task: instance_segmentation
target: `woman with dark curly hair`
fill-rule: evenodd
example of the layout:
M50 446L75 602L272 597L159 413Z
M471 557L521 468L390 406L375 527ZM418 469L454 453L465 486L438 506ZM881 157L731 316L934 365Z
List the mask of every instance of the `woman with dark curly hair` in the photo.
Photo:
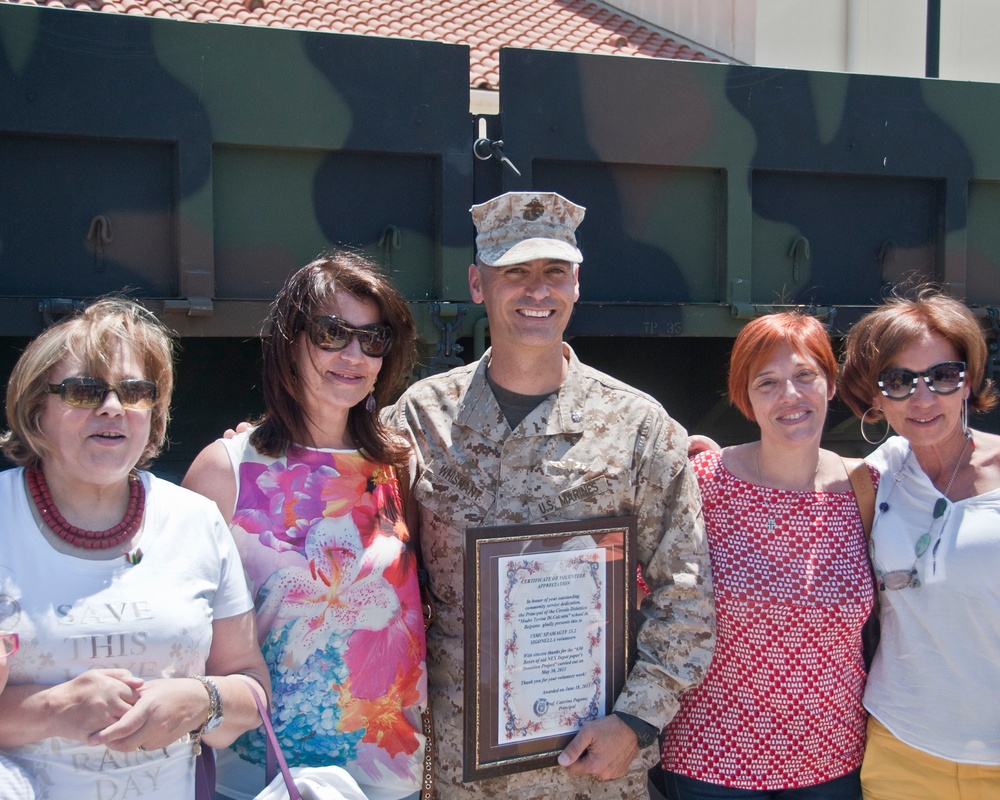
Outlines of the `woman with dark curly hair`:
M1000 692L995 688L1000 671L1000 475L1000 437L969 428L968 414L990 410L997 402L996 392L985 376L988 350L978 322L964 304L945 295L924 291L914 299L894 299L862 318L848 334L840 387L842 397L866 424L884 422L895 434L867 459L882 472L870 548L880 596L881 639L863 697L870 716L862 782L866 800L885 800L1000 797Z
M346 768L370 798L393 800L414 795L420 786L425 741L421 729L421 710L426 704L425 640L415 561L408 540L395 468L408 462L409 447L384 426L376 410L394 396L414 360L415 327L404 299L370 262L357 255L342 251L312 262L290 276L278 295L265 327L263 380L266 412L255 427L206 447L192 465L183 483L215 500L231 527L255 596L259 634L274 686L274 728L291 766L310 767L334 765ZM219 792L232 798L251 797L263 787L263 769L248 768L247 762L263 764L265 742L257 730L237 740L232 753L219 754Z

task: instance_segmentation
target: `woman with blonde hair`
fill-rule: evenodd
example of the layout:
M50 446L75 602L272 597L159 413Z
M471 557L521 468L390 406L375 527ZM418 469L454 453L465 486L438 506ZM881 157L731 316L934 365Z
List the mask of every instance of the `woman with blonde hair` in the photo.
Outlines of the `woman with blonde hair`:
M262 696L270 686L255 634L251 601L235 547L215 504L143 471L164 444L173 379L172 346L166 330L147 310L128 300L107 297L44 332L27 347L10 376L7 397L8 432L0 439L6 456L21 466L0 474L0 585L5 627L18 636L21 648L8 657L9 682L0 697L0 749L27 769L51 800L135 795L168 799L194 797L201 742L221 747L261 722L251 690Z

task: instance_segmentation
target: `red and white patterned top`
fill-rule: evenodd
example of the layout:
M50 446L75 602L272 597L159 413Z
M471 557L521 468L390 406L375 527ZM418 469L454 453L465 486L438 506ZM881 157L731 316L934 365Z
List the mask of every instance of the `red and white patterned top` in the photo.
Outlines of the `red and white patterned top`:
M699 453L693 463L701 489L713 571L718 637L712 664L703 682L682 696L680 711L666 730L662 754L663 768L715 784L760 791L809 786L842 776L860 766L864 749L866 714L861 702L865 679L860 632L872 606L873 593L863 528L853 492L800 492L769 489L736 478L725 469L719 451Z

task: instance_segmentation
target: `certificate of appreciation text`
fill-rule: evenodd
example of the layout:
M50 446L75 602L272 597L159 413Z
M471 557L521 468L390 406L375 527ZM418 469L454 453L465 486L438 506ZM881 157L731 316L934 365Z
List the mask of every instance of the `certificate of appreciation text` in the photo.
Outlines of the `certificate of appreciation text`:
M499 559L498 567L500 576L498 607L503 609L503 625L499 627L498 672L503 678L498 717L500 741L524 740L577 731L585 721L604 715L605 698L607 602L606 549L598 548Z
M468 781L555 765L560 752L587 722L610 713L625 681L635 650L632 612L637 584L635 553L637 517L623 516L547 523L470 528L466 531L464 731L463 780Z

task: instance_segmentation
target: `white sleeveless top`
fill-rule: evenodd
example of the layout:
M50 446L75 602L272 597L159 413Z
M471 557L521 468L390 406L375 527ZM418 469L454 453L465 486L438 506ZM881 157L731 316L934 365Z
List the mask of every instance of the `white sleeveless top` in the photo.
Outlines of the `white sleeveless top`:
M868 679L864 700L866 708L901 741L924 752L953 761L986 765L1000 765L1000 617L1000 489L950 504L938 521L933 519L934 505L942 496L919 466L905 438L892 437L867 459L882 472L876 504L889 503L888 511L877 511L873 535L873 558L878 572L915 569L920 586L880 592L882 633L879 648ZM926 549L916 546L926 533Z
M293 447L280 459L262 455L249 442L249 431L221 441L229 454L237 484L237 499L230 527L256 602L258 632L271 676L274 729L290 767L342 766L372 800L398 800L419 791L425 741L421 729L421 710L426 704L425 637L415 562L409 545L393 468L368 461L359 451ZM263 788L264 739L260 729L242 735L229 750L217 751L219 793L236 800L253 796Z

